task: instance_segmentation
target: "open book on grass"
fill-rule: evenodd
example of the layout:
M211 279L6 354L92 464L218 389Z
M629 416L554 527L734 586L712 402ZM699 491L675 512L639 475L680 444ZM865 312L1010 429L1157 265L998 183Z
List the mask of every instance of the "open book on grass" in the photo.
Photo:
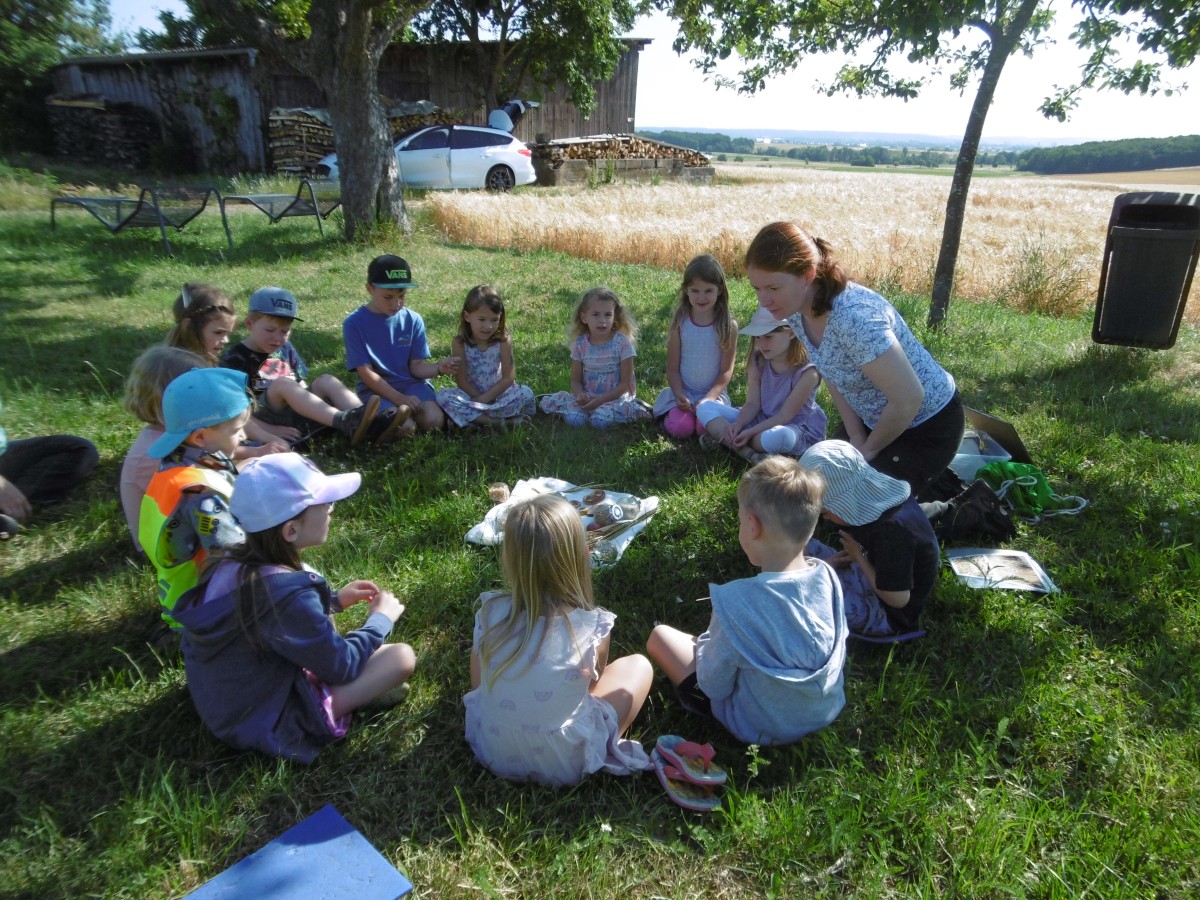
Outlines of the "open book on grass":
M1055 593L1059 590L1040 565L1027 552L1016 550L976 548L953 548L946 551L950 566L962 582L968 586Z

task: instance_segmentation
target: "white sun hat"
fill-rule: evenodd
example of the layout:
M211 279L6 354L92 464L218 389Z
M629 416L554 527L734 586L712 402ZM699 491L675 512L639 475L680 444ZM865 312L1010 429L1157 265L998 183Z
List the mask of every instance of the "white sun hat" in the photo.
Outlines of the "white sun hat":
M876 520L888 510L900 504L910 496L911 489L908 483L894 478L871 467L859 451L847 441L827 440L816 443L806 450L799 460L801 466L822 476L827 484L821 505L850 525L863 525Z

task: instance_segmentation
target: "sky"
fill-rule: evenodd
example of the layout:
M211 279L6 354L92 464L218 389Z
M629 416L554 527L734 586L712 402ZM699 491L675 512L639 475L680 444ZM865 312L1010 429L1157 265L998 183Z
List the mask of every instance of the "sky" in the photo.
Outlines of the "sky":
M812 87L816 81L828 80L838 65L832 57L806 60L798 70L768 82L766 89L751 97L718 87L670 48L676 32L668 16L660 13L640 19L628 36L652 39L640 55L636 113L636 128L777 129L923 134L961 139L973 97L973 87L962 97L951 89L945 76L932 78L917 100L825 96ZM1066 124L1043 118L1036 108L1056 85L1069 84L1082 56L1069 40L1070 9L1063 0L1056 5L1068 23L1056 29L1057 45L1040 49L1031 60L1018 55L1008 61L985 125L984 141L1006 139L1058 142L1168 136L1200 133L1200 64L1167 75L1171 83L1190 83L1190 89L1172 97L1128 97L1112 91L1086 93ZM115 29L157 28L159 10L187 13L181 0L109 0ZM736 65L723 69L723 74L736 75Z

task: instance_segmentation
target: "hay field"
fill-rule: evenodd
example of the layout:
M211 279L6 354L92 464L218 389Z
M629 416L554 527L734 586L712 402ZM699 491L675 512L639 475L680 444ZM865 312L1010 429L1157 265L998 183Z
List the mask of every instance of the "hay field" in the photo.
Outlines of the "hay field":
M1125 190L1159 190L1185 193L1190 192L1200 192L1200 166L1133 172L1117 172L1080 175L1056 175L1048 177L1059 180L1085 181L1126 186Z
M794 220L831 242L855 279L879 289L930 293L950 179L932 175L717 166L718 183L713 186L613 184L559 190L535 189L499 196L479 192L439 193L428 200L436 226L449 240L467 245L531 251L545 248L599 261L638 263L679 270L697 253L712 252L732 274L740 274L745 247L762 224L779 219ZM956 294L970 299L1007 302L1019 308L1055 314L1076 314L1095 303L1107 224L1114 197L1131 187L1030 177L976 179L972 186L956 277ZM1188 320L1200 319L1199 285L1193 284Z

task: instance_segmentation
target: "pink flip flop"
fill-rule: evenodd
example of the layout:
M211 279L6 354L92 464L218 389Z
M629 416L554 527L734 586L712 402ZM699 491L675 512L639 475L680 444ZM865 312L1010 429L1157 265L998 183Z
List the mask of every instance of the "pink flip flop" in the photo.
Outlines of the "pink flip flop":
M683 779L698 785L715 786L725 784L728 775L723 769L712 762L715 752L711 744L698 744L684 739L676 735L663 735L657 740L656 749L668 763L680 772Z
M720 803L711 786L700 785L684 780L680 771L668 763L656 748L650 755L659 781L671 800L682 807L693 811L710 812L719 807Z

